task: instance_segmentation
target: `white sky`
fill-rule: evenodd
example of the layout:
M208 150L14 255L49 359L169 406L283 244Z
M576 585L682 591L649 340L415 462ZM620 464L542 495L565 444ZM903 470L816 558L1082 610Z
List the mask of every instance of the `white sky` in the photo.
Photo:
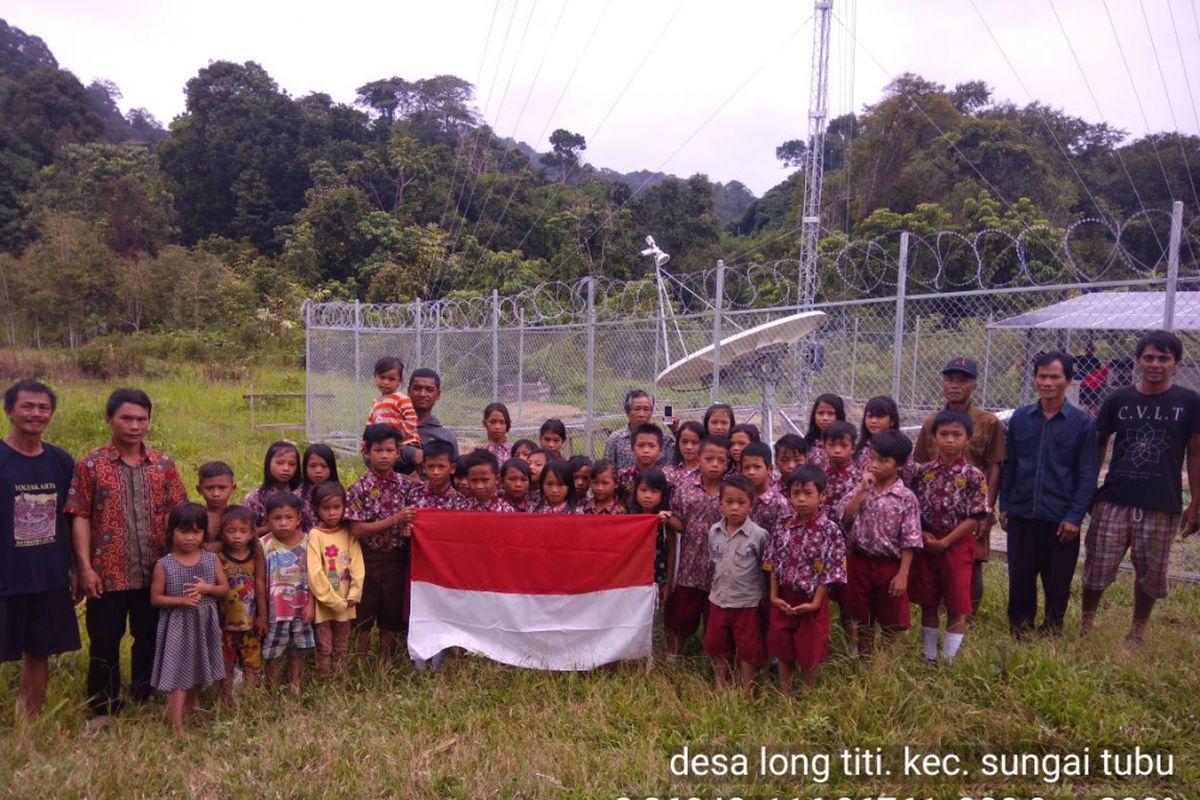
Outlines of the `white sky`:
M394 74L410 80L442 73L455 74L477 85L477 106L495 130L546 151L548 134L561 126L587 137L586 161L623 171L657 169L685 176L701 171L715 181L741 180L759 195L788 175L773 156L779 142L806 136L813 33L811 0L724 0L441 0L414 2L215 0L6 0L0 18L45 41L61 64L87 83L98 77L116 82L123 92L122 108L146 107L165 124L184 109L183 85L211 60L257 61L294 97L318 90L352 103L357 85ZM1149 131L1200 133L1200 15L1195 0L834 0L829 98L831 117L876 101L891 78L907 70L948 85L979 78L993 86L995 97L1023 104L1034 98L1091 121L1105 121L1137 137Z

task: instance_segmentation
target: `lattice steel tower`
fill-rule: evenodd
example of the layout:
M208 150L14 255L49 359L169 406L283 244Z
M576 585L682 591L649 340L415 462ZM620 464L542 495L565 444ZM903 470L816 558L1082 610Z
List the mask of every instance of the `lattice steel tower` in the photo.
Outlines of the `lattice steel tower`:
M804 200L801 233L799 288L799 307L808 307L814 303L817 283L818 247L820 224L824 145L828 107L828 72L831 20L833 0L814 0L814 37L812 61L808 134L803 164Z

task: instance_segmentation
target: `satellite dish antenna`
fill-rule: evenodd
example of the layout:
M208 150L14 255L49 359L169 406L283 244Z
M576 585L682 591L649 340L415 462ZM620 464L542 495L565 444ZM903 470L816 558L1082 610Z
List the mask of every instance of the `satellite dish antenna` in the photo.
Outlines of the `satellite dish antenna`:
M719 342L721 364L745 367L761 384L761 412L765 437L764 441L774 442L774 420L776 413L799 434L799 426L782 412L775 399L778 383L785 377L784 366L786 359L803 339L824 324L827 318L825 313L820 311L807 311L769 322L732 335ZM715 346L709 345L670 365L657 376L657 383L673 388L685 389L702 385L705 378L712 376Z

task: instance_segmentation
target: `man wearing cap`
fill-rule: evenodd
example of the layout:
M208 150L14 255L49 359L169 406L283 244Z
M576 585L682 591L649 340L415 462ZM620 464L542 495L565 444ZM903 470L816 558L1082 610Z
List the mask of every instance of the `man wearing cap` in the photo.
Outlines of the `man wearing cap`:
M965 454L970 463L984 472L988 483L987 506L988 517L980 522L976 535L976 548L971 590L973 611L977 611L983 595L983 565L990 557L990 531L996 520L995 503L1000 484L1000 467L1005 458L1005 441L1003 429L995 415L972 404L971 399L977 384L978 367L975 360L964 356L958 356L949 360L942 372L945 409L969 413L973 424L973 433ZM936 457L932 427L936 411L925 419L915 444L913 457L917 463L927 462Z

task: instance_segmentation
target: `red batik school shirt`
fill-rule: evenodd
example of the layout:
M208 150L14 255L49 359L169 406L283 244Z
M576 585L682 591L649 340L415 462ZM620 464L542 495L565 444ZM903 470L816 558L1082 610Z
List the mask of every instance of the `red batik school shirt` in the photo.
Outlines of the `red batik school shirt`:
M407 492L407 505L418 508L424 508L444 510L462 510L465 504L465 498L448 482L442 491L436 492L425 482L411 482Z
M511 445L506 441L496 443L489 440L485 446L485 449L496 457L501 466L511 457Z
M708 545L708 534L712 526L722 519L719 507L719 492L709 496L703 489L700 476L697 472L693 479L680 485L671 498L671 508L673 515L684 521L684 529L680 539L676 585L704 590L710 590L713 573L713 564Z
M411 399L406 395L398 391L380 397L373 402L367 420L367 424L387 424L397 429L400 433L404 444L416 447L422 446L418 428L418 418Z
M347 491L345 521L350 522L374 522L396 514L405 508L411 483L406 477L393 471L382 477L370 470L357 479ZM377 552L389 552L407 545L407 538L403 536L404 525L394 525L386 530L362 539L363 549Z
M940 536L951 532L967 518L981 520L987 517L987 501L988 487L985 474L961 456L954 463L946 464L939 459L922 465L917 469L913 488L918 498L922 524L926 530Z
M462 510L471 511L480 511L510 513L517 511L508 501L501 497L492 496L486 503L482 503L477 499L473 497L465 497Z
M843 498L853 494L862 477L862 470L858 468L852 458L839 468L834 467L827 462L823 468L826 474L826 509L830 512L837 508Z
M916 495L897 479L882 492L873 487L865 492L857 515L847 529L847 548L869 557L899 559L902 549L921 549L923 544L919 505ZM834 520L843 520L854 493L844 496L835 512Z
M917 465L911 454L908 459L901 468L899 474L900 480L911 488L917 469ZM870 447L869 443L865 445L854 454L854 464L859 469L860 474L865 471L869 462Z
M542 514L572 514L576 512L573 507L565 501L556 505L552 505L543 501L535 510L533 513Z
M772 485L765 492L756 496L755 503L750 513L750 519L756 524L770 532L790 518L794 512L790 503L782 493Z
M597 510L594 498L590 496L576 507L575 514L582 514L614 515L627 513L624 507L614 498L608 507L602 510Z
M847 582L846 563L846 547L840 526L829 518L822 510L811 519L805 522L794 516L780 523L772 532L764 558L763 570L775 573L778 584L803 593L811 597L820 585Z
M172 458L165 454L143 445L141 463L133 467L124 464L116 447L109 443L87 454L77 461L64 512L89 520L91 525L90 547L92 567L100 577L105 591L149 588L154 563L163 555L168 514L173 507L187 500L187 495Z

